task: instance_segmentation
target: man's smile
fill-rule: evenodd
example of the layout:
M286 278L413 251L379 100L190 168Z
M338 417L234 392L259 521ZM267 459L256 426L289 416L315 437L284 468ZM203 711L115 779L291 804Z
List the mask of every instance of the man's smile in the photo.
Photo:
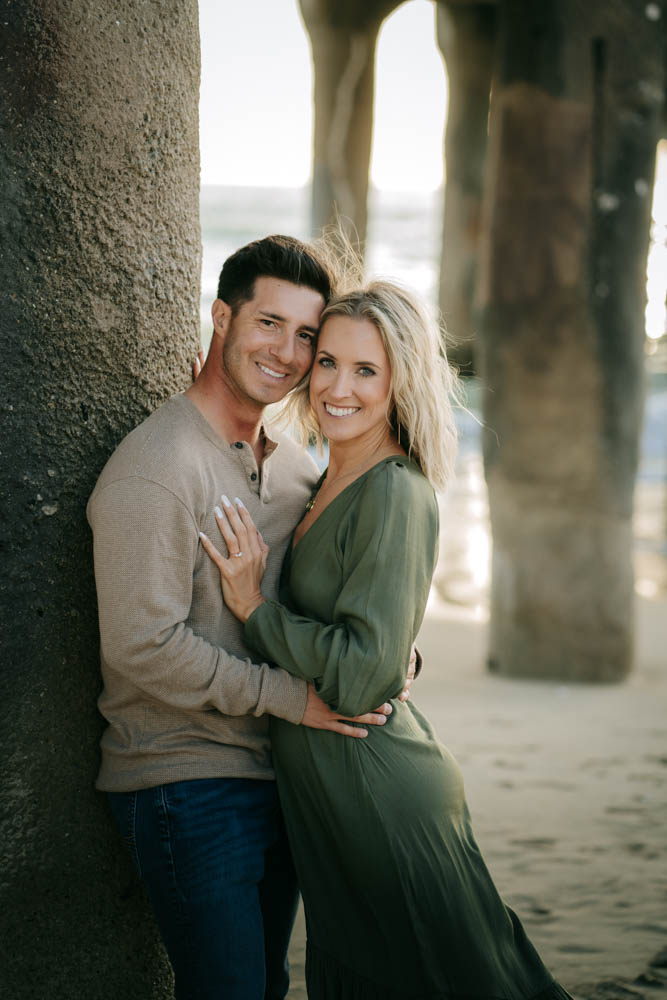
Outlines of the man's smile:
M290 373L284 372L279 372L268 367L258 362L256 362L258 368L266 375L276 379L282 379L286 377Z

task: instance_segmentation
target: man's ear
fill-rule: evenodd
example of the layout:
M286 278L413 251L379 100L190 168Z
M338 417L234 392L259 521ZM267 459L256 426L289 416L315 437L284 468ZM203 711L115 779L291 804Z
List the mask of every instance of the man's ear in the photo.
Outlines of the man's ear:
M223 300L217 298L213 303L211 311L214 329L213 334L224 338L228 330L231 319L232 313L231 307Z

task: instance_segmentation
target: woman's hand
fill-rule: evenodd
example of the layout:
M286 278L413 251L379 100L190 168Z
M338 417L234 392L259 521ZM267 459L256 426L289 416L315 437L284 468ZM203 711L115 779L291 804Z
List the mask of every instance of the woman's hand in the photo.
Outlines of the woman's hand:
M412 645L408 671L403 691L401 693L398 697L399 701L406 702L410 699L410 689L417 673L417 653L416 646Z
M197 355L191 363L192 375L192 382L196 381L204 365L205 359L203 348L200 348Z
M216 521L227 547L229 556L225 559L205 533L199 532L203 547L220 572L223 597L228 608L243 624L250 615L264 600L260 588L269 551L246 508L237 497L233 505L224 494L222 498L223 509L215 507Z

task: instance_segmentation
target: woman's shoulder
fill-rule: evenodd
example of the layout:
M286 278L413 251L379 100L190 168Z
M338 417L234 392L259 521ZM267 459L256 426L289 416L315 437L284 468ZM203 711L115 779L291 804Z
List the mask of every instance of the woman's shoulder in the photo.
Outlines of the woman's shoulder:
M417 464L406 456L391 456L371 469L366 475L358 495L359 508L376 520L382 517L411 519L415 516L437 517L437 502L434 489Z
M398 455L387 458L367 472L364 492L371 493L385 493L390 498L412 497L417 498L431 499L435 496L433 487L421 470L416 462L407 456Z

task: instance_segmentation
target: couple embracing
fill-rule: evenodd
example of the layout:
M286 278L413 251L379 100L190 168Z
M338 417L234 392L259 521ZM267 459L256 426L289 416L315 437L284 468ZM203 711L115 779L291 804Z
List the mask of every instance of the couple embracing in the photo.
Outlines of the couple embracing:
M421 625L438 548L438 510L434 491L448 480L455 448L451 376L435 329L415 297L390 281L341 291L334 268L320 248L275 235L248 245L225 261L212 311L214 330L207 361L191 388L164 404L121 443L100 476L87 510L94 537L104 688L98 705L106 720L98 787L108 793L112 813L145 884L174 970L176 1000L283 1000L288 992L287 948L301 889L308 933L306 975L310 1000L568 1000L539 959L514 913L501 902L474 841L458 765L408 698L415 636ZM264 423L265 406L286 399L287 414L306 440L327 437L329 467L321 477L305 450Z

